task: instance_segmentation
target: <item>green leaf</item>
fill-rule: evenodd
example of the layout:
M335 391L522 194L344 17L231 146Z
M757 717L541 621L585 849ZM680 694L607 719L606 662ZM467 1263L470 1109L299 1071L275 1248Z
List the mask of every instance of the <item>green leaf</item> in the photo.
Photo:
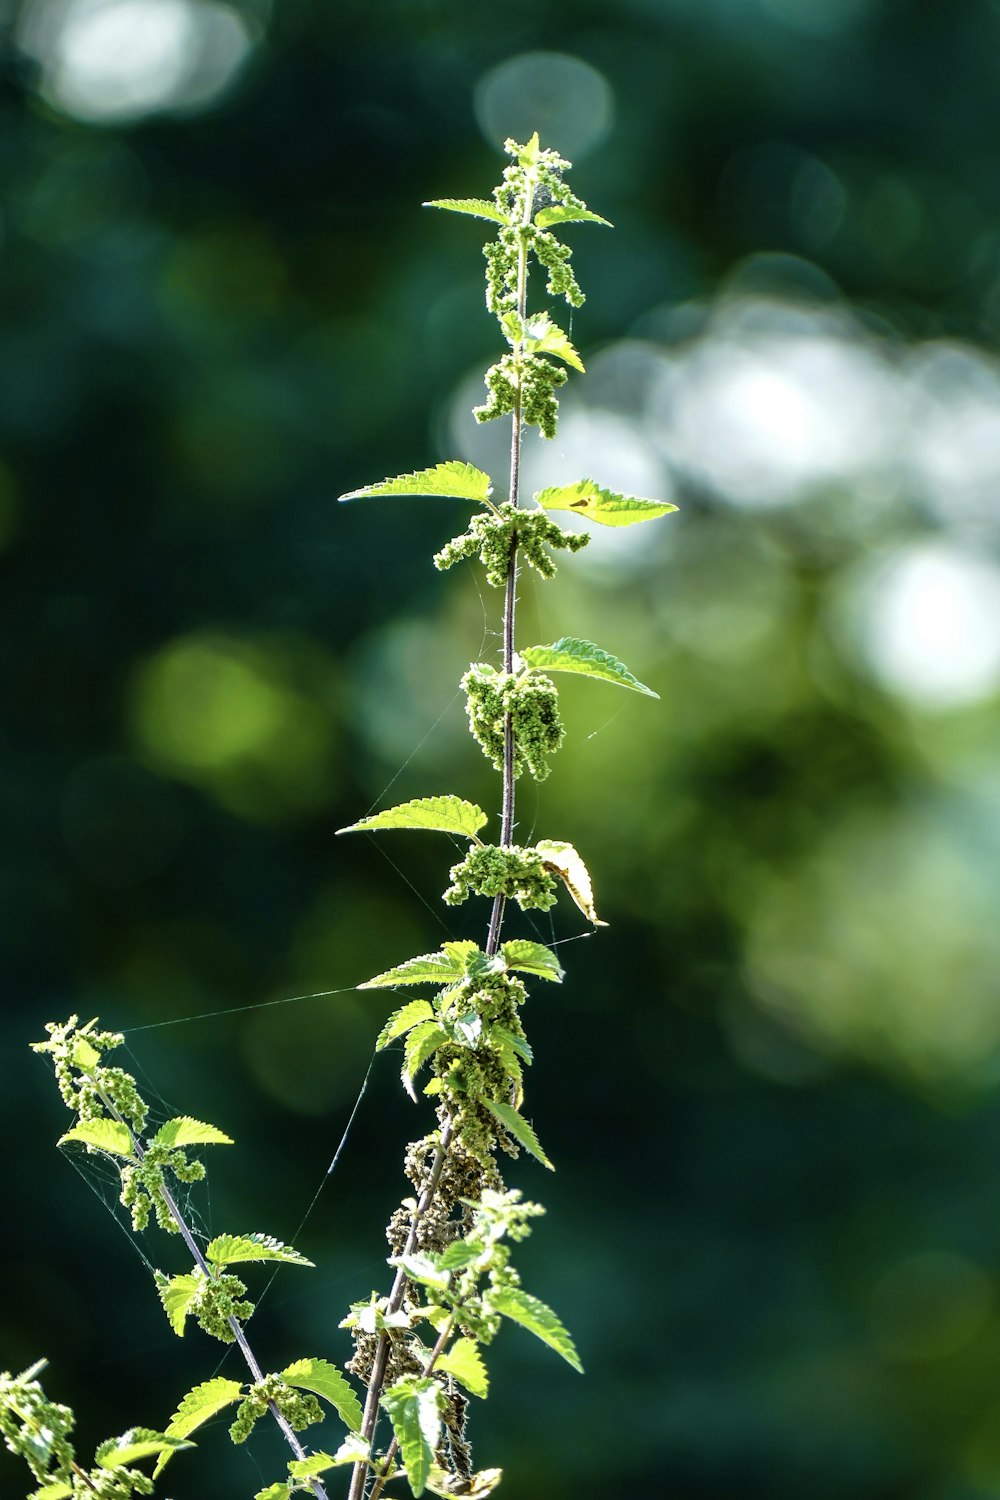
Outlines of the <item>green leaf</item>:
M111 1439L101 1444L95 1452L95 1463L104 1469L111 1470L127 1466L139 1460L150 1457L169 1456L177 1450L195 1446L182 1438L158 1432L154 1430L138 1427L129 1430L117 1439Z
M547 229L557 224L576 222L593 222L609 227L613 227L610 221L585 208L578 208L567 205L550 205L539 210L535 215L534 222L540 228Z
M205 1283L205 1278L200 1272L176 1275L167 1282L157 1286L157 1291L173 1331L181 1338L184 1334L185 1322L198 1295Z
M430 468L401 475L340 495L339 500L344 501L360 498L374 498L392 496L411 496L444 497L471 501L488 505L492 488L489 476L470 464L458 460L441 463Z
M410 1002L392 1014L379 1034L375 1045L376 1051L382 1050L392 1041L410 1030L421 1021L434 1019L434 1011L427 1000L416 1000Z
M490 201L472 198L464 199L450 199L432 200L422 205L469 215L507 225L510 219Z
M518 1323L555 1350L578 1372L583 1373L583 1368L569 1334L555 1313L545 1303L517 1288L507 1287L492 1290L489 1294L489 1302L496 1312Z
M167 1121L156 1133L152 1140L152 1144L165 1146L171 1148L181 1148L194 1145L223 1144L234 1144L233 1139L214 1126L186 1116L182 1116Z
M362 1423L362 1410L357 1395L344 1375L332 1364L322 1358L306 1358L294 1362L281 1372L282 1378L289 1384L299 1388L307 1389L323 1397L332 1404L347 1427L354 1432L360 1431Z
M609 526L623 526L665 515L678 509L674 504L617 493L601 487L593 480L584 479L572 485L552 487L539 492L533 498L546 510L568 510L583 515L588 519Z
M46 1484L31 1493L27 1500L71 1500L73 1491L71 1485L62 1481L56 1481L50 1484Z
M293 1460L288 1463L289 1473L296 1479L308 1479L316 1476L335 1466L335 1461L332 1455L320 1451L302 1460Z
M419 1023L410 1031L405 1045L404 1062L401 1075L404 1086L412 1099L416 1100L413 1082L418 1072L440 1045L448 1040L446 1031L435 1021L425 1021Z
M609 925L597 917L594 905L590 875L582 859L573 846L563 841L543 840L535 844L535 849L542 857L545 868L560 877L564 882L570 895L579 908L596 928Z
M438 1359L436 1368L449 1374L473 1395L484 1398L488 1395L489 1381L487 1370L475 1342L467 1337L461 1337L455 1341L449 1350Z
M416 1252L409 1254L402 1254L391 1258L391 1264L401 1267L410 1279L439 1292L447 1290L450 1282L450 1271L441 1268L438 1256Z
M384 829L409 829L439 831L463 835L478 842L477 833L488 821L487 814L479 807L454 795L418 798L363 819L338 831L338 833Z
M439 952L414 957L397 966L374 977L358 986L359 990L413 984L430 983L440 985L461 975L463 971L455 965L447 954Z
M212 1239L205 1252L206 1259L216 1267L247 1262L275 1261L302 1266L311 1267L315 1264L292 1248L269 1236L257 1233L241 1236L223 1235Z
M215 1415L241 1398L242 1388L241 1382L221 1377L216 1377L195 1387L183 1397L166 1430L166 1435L175 1438L185 1438Z
M90 1148L126 1158L132 1158L135 1153L133 1138L128 1126L122 1123L106 1119L95 1119L78 1123L66 1132L57 1143L61 1146L70 1142L80 1142Z
M440 1418L438 1404L440 1387L431 1377L408 1377L383 1392L382 1403L390 1417L404 1467L414 1495L419 1497L424 1491L434 1455L440 1439Z
M506 940L502 945L501 950L507 968L555 982L561 982L564 973L554 953L547 946L531 940L523 939Z
M292 1492L290 1483L276 1482L257 1492L253 1500L289 1500Z
M99 1064L101 1054L83 1035L77 1034L72 1043L72 1060L74 1065L82 1071L90 1072Z
M529 1066L533 1061L533 1051L526 1038L517 1035L505 1028L495 1024L490 1029L489 1033L490 1039L500 1043L504 1046L509 1048L521 1057Z
M484 1098L481 1102L494 1116L509 1134L544 1166L550 1170L555 1170L552 1163L543 1150L533 1129L515 1109L502 1101Z
M565 332L545 315L528 320L525 326L525 348L527 352L548 353L556 356L581 373L585 373L585 367L582 359Z
M476 943L470 940L460 940L458 941L447 941L442 944L443 953L454 963L454 975L460 977L473 977L493 967L493 961L480 948Z
M660 696L639 681L621 661L592 642L576 638L563 637L549 645L540 645L524 648L519 652L522 658L530 667L546 671L567 671L598 678L655 698Z

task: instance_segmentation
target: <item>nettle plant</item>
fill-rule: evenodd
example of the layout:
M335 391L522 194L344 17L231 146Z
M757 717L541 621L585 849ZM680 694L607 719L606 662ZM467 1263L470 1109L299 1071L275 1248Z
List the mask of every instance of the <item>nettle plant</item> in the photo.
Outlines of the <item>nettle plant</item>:
M445 199L430 206L489 220L497 233L485 249L488 310L496 316L508 349L486 374L487 402L474 413L480 421L511 418L510 474L506 499L496 502L488 474L458 461L389 479L340 498L446 497L475 507L468 528L433 559L440 570L476 556L503 597L501 664L474 662L463 677L471 733L502 778L499 840L484 842L488 813L456 795L428 795L364 818L342 831L436 830L469 845L452 869L443 900L455 906L475 894L491 902L484 944L454 940L381 973L358 988L424 990L390 1014L375 1047L403 1044L402 1085L432 1101L437 1123L406 1149L405 1172L412 1189L388 1221L392 1286L352 1305L343 1322L355 1344L345 1372L324 1358L308 1354L266 1374L244 1333L254 1308L242 1275L253 1262L311 1265L299 1252L261 1232L203 1236L184 1215L179 1188L205 1177L198 1149L232 1143L223 1130L189 1117L174 1118L146 1134L147 1107L131 1074L106 1061L123 1037L72 1017L34 1047L51 1059L64 1102L77 1118L60 1142L111 1159L120 1168L120 1195L137 1233L156 1227L182 1242L188 1256L184 1270L154 1273L156 1288L172 1330L182 1336L189 1321L241 1353L250 1379L216 1375L188 1391L163 1429L134 1428L100 1446L90 1467L78 1465L70 1438L74 1414L46 1397L38 1378L44 1361L21 1374L0 1376L0 1426L8 1447L26 1460L37 1482L32 1500L124 1500L151 1494L162 1468L205 1422L228 1410L233 1443L243 1443L262 1417L274 1419L292 1452L286 1474L259 1491L255 1500L285 1500L302 1491L326 1500L333 1470L344 1469L350 1500L376 1500L382 1494L486 1495L500 1482L500 1469L473 1470L466 1430L469 1399L488 1396L484 1353L506 1320L522 1325L580 1370L573 1342L554 1311L522 1288L511 1254L543 1209L504 1184L497 1157L526 1151L548 1169L552 1166L523 1110L523 1073L533 1056L521 1021L529 980L558 984L564 975L553 949L528 936L502 938L505 913L513 902L522 912L548 910L563 887L591 924L599 927L588 869L572 844L558 838L516 843L515 788L524 772L541 781L564 738L552 672L575 672L655 697L614 655L577 636L518 648L515 633L518 569L523 562L545 579L555 574L554 552L582 549L589 535L563 529L552 516L565 510L614 528L660 517L675 506L610 491L587 479L540 491L528 507L520 498L521 444L529 426L551 439L557 429L557 391L583 363L567 335L546 311L528 312L527 287L532 262L545 270L547 294L578 307L584 300L556 228L580 222L607 224L570 191L562 175L569 164L533 138L525 145L506 143L511 162L490 201ZM346 1433L307 1451L298 1435L324 1419L331 1407ZM376 1429L380 1410L390 1419L383 1439Z

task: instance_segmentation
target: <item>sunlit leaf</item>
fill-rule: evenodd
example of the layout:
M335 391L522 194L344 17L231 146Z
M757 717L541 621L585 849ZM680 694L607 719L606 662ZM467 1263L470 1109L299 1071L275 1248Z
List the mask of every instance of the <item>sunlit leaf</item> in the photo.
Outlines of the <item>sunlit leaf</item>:
M482 1103L510 1135L543 1165L550 1170L554 1170L554 1166L542 1148L533 1129L513 1107L501 1101L483 1098Z
M484 1398L488 1395L489 1383L488 1372L475 1342L467 1337L460 1337L437 1361L436 1368L449 1374L473 1395Z
M573 846L563 841L543 840L535 845L537 852L541 855L545 868L560 877L564 882L570 895L579 908L596 928L609 925L597 917L594 905L590 875L582 859Z
M341 495L338 499L345 501L360 498L373 498L393 496L415 496L452 498L488 504L492 486L488 475L468 463L456 460L442 463L426 469L397 476Z
M281 1372L282 1378L290 1385L309 1390L321 1396L332 1404L347 1427L352 1431L358 1431L362 1423L362 1409L356 1393L344 1375L332 1364L322 1358L307 1358L296 1361Z
M504 942L500 948L506 965L509 969L530 974L550 981L561 982L564 973L554 953L546 946L533 940L521 939L512 939Z
M507 1287L490 1290L489 1302L498 1313L518 1323L559 1353L572 1367L581 1373L583 1368L570 1335L554 1312L545 1303L518 1288Z
M519 1036L505 1028L495 1024L490 1027L490 1038L501 1043L505 1046L509 1047L530 1065L533 1060L533 1051L526 1038Z
M547 671L567 671L601 679L655 698L660 696L639 681L621 661L592 642L576 638L563 637L549 645L540 645L524 648L519 652L522 658L531 668Z
M413 1083L417 1073L442 1043L447 1041L447 1035L443 1028L435 1021L426 1021L417 1024L409 1033L404 1052L404 1062L401 1075L404 1086L412 1098L416 1100Z
M166 1435L175 1438L185 1438L219 1412L241 1398L242 1388L241 1382L221 1377L216 1377L195 1387L183 1397L166 1430Z
M473 198L455 199L449 198L425 202L424 206L455 212L493 221L505 225L509 222L507 216L493 203L487 200Z
M95 1452L95 1461L98 1466L110 1470L127 1466L141 1459L171 1454L181 1448L189 1448L195 1446L181 1437L138 1427L129 1430L120 1437L101 1444Z
M160 1127L153 1139L152 1144L175 1148L206 1144L233 1144L232 1138L214 1126L183 1115L170 1120Z
M55 1481L31 1492L27 1500L69 1500L73 1493L72 1486L62 1481Z
M408 1377L383 1392L382 1403L389 1415L399 1447L402 1460L414 1496L419 1497L424 1491L434 1454L440 1441L439 1386L432 1378Z
M547 229L559 224L574 222L593 222L609 227L613 227L607 219L585 208L579 208L568 205L549 205L539 210L534 217L535 224L540 228Z
M74 1065L82 1071L89 1072L99 1064L101 1053L83 1036L78 1033L73 1039L72 1048L72 1058Z
M526 337L525 346L528 352L553 354L581 373L585 373L585 367L582 359L566 333L549 319L544 317L530 320L526 325Z
M376 1041L376 1051L382 1050L395 1039L409 1031L421 1021L433 1019L434 1013L430 1003L425 1000L413 1000L392 1014L381 1031Z
M458 834L473 839L488 820L486 813L476 805L454 795L418 798L363 819L337 832L342 833L353 831L404 829L439 831Z
M91 1148L130 1159L135 1153L133 1138L128 1126L123 1123L106 1119L93 1119L80 1122L65 1133L58 1142L59 1146L72 1142L79 1142Z
M254 1233L244 1236L222 1235L212 1240L205 1251L206 1259L214 1265L219 1266L248 1262L275 1261L309 1267L314 1266L312 1262L290 1247L264 1234Z
M574 484L549 488L536 493L534 498L543 509L572 511L596 522L610 526L623 526L665 515L678 509L674 504L622 494L601 487L594 480L584 479Z
M291 1485L286 1482L276 1482L255 1493L254 1500L290 1500L291 1492Z
M415 984L431 983L439 986L461 975L463 971L457 967L447 953L435 953L416 956L393 968L377 975L358 986L359 990Z

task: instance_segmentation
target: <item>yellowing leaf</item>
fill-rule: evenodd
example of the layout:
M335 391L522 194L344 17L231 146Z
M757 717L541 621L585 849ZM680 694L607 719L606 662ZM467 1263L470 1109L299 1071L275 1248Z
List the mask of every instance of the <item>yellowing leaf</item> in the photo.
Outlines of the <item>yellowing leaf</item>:
M430 468L401 475L340 495L339 500L344 501L360 498L374 498L396 496L442 497L467 500L488 505L492 486L489 476L468 463L456 460L439 464Z
M601 487L594 480L584 479L574 484L549 488L537 493L534 498L543 509L572 511L600 524L619 527L662 516L678 509L674 504L622 494Z
M541 856L546 869L563 880L570 895L581 911L595 927L609 925L597 917L593 897L590 875L582 859L572 845L563 841L542 840L534 846Z

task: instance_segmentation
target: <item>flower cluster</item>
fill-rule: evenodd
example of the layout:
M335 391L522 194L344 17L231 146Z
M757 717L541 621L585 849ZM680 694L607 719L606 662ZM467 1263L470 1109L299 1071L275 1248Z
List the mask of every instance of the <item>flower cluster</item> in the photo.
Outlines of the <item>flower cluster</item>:
M451 884L444 894L444 900L451 905L461 904L472 894L490 897L500 896L515 900L522 910L534 909L548 910L555 904L557 893L556 881L543 864L542 856L535 849L513 846L474 845L464 859L452 867L449 873Z
M497 587L505 586L513 547L517 547L519 556L544 578L552 578L557 568L547 548L577 552L589 542L589 533L567 531L556 523L542 509L522 510L508 500L501 503L496 511L482 511L474 515L467 531L449 541L434 557L435 566L442 571L463 559L478 555L485 568L488 582Z
M513 739L513 774L518 777L526 767L535 780L542 781L549 773L548 756L558 750L565 736L558 708L558 693L552 681L542 673L529 669L513 673L498 671L487 664L477 663L472 665L462 678L462 685L467 695L467 710L472 734L495 769L502 770L504 761L505 720L509 714Z

